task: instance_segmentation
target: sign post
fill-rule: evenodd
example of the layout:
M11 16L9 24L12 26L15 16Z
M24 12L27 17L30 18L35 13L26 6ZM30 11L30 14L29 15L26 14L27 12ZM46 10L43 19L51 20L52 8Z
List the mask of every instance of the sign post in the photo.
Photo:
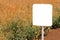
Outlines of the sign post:
M33 17L33 25L40 26L42 26L42 40L44 40L44 26L52 26L52 5L50 4L33 4L33 11L32 9L33 15L32 13Z
M42 40L44 40L44 27L42 25Z

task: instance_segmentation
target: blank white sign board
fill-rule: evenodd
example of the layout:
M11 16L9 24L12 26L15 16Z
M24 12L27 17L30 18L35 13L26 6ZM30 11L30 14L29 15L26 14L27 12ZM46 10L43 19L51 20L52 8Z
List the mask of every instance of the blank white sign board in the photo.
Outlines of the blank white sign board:
M33 15L33 25L40 26L51 26L52 24L52 5L50 4L33 4L33 11L32 9Z

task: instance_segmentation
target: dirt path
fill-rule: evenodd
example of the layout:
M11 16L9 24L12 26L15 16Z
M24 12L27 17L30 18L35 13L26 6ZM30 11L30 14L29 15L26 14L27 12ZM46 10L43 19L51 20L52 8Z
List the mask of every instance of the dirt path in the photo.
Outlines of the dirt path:
M47 35L46 37L45 35L45 40L60 40L60 28L56 29L50 29Z

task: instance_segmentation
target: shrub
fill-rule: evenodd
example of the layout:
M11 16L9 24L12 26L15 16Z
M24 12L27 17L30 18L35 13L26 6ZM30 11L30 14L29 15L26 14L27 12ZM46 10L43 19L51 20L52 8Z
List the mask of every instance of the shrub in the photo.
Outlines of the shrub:
M54 28L55 29L60 27L60 16L55 20L53 20L53 23L52 28Z
M40 30L41 28L40 27L32 26L32 22L28 22L24 20L19 19L21 20L16 19L18 20L11 20L9 24L8 22L8 24L3 26L2 30L4 34L5 38L6 36L8 40L27 40L25 39L29 40L33 40L31 39L35 36L35 32L37 32L37 34L41 32L38 32L42 30Z
M58 27L59 29L60 27L60 15L57 19Z

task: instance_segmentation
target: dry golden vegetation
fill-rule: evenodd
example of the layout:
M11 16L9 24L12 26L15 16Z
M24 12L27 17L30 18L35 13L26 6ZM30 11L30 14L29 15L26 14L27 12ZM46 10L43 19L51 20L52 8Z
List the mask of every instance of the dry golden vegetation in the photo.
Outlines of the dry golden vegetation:
M59 0L58 1L57 0L0 0L0 40L8 40L9 37L8 37L12 33L10 29L8 30L9 31L8 33L6 33L8 35L4 36L4 32L2 32L1 28L3 28L3 27L6 28L7 27L7 28L10 28L11 26L9 26L11 21L13 20L13 21L16 21L17 19L21 19L26 22L23 22L23 25L22 26L25 26L25 25L31 26L31 25L29 25L32 22L32 6L34 3L49 3L49 4L53 4L53 6L54 8L53 8L54 10L53 10L53 16L55 17L56 16L56 5L57 7L59 6L57 4L60 4L56 2L59 2ZM37 30L39 27L36 29L36 27L33 27L34 28ZM32 28L28 30L31 30ZM36 32L34 31L34 32ZM19 22L18 22L19 23ZM10 32L11 32L11 33Z

